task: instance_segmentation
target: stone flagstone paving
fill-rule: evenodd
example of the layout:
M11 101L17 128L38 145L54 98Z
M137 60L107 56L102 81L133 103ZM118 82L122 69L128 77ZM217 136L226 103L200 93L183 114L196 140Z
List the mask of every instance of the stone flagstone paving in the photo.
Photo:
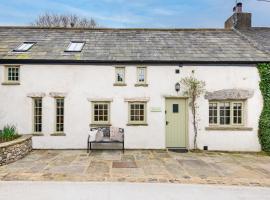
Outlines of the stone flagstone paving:
M207 184L241 185L250 186L266 186L270 187L270 157L258 154L222 153L213 152L187 153L183 153L169 152L165 150L126 150L124 154L120 151L112 151L108 150L98 151L93 151L90 155L82 150L35 150L23 159L11 164L0 167L0 180L5 181L15 181L19 180L38 181L113 181L136 182L147 182Z

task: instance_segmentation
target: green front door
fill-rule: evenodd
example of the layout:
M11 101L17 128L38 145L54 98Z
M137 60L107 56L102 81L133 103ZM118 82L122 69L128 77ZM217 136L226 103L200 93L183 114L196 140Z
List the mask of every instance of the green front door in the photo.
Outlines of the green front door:
M186 126L187 118L187 110L186 101L185 99L173 98L169 98L171 99L166 99L166 147L169 148L187 148L187 138L186 134L187 124Z

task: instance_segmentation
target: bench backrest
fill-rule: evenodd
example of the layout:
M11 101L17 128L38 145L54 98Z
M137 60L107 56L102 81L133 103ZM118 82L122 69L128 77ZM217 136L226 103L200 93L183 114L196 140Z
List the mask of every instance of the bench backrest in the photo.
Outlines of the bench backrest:
M110 137L110 127L93 127L89 129L92 131L97 130L97 129L101 131L102 131L103 135L103 137ZM119 131L124 134L124 129L123 128L119 128Z

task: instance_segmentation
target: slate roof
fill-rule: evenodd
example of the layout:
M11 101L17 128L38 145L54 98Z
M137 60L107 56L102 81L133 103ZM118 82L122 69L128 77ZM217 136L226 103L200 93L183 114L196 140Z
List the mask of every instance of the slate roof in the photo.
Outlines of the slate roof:
M266 53L258 49L243 37L232 30L218 29L76 29L54 28L13 27L0 27L0 62L16 60L19 61L33 60L91 62L114 62L135 61L142 62L152 61L155 62L206 62L262 62L270 59ZM78 53L65 52L68 45L71 40L82 41L86 42L82 52ZM23 53L13 52L12 50L22 43L29 41L38 42L27 52Z
M265 51L270 54L270 28L262 27L255 27L253 28L252 28L244 30L240 30L240 32L246 36L247 38L248 39L252 41L256 47L264 51Z

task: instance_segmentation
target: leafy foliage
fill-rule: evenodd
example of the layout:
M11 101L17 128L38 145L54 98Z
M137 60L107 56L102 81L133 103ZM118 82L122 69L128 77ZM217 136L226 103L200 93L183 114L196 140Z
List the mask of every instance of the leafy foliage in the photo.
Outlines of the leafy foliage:
M33 26L44 27L55 27L74 28L94 28L98 27L98 25L96 21L92 18L89 19L80 17L76 15L72 14L61 15L55 14L46 13L41 15L32 23Z
M13 140L19 137L18 133L17 132L17 128L13 125L6 125L0 133L0 142L5 142Z
M203 81L197 80L194 76L190 76L182 79L181 79L180 83L184 86L185 92L184 90L184 94L190 97L190 105L192 112L193 122L194 134L194 149L197 149L197 145L198 127L197 109L198 107L196 100L205 92L205 82Z
M259 138L262 148L262 150L269 152L270 152L270 63L265 63L263 64L259 64L258 67L259 72L261 80L260 83L260 89L264 100L262 113L261 114L259 124L259 132L258 134Z

